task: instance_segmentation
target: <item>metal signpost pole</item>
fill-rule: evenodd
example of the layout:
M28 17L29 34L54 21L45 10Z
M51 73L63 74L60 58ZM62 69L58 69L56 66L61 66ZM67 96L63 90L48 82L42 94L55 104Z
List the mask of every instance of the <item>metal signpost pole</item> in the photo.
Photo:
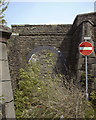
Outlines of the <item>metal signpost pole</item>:
M85 65L86 77L86 99L88 102L88 85L87 72L87 56L85 56Z
M85 65L86 77L86 101L88 101L88 96L89 98L88 91L88 85L87 72L87 54L85 57ZM86 43L88 39L89 40L92 38L88 37L84 37Z
M85 42L80 43L79 48L80 53L85 56L85 65L86 79L86 92L85 93L87 102L89 97L88 92L88 80L87 67L87 56L91 54L93 50L93 45L89 42L86 41L91 39L91 37L84 37Z

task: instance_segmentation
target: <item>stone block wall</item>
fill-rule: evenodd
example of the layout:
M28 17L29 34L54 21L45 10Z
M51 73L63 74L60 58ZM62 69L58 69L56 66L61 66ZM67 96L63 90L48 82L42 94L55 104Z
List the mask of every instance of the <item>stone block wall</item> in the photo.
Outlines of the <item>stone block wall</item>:
M63 55L65 60L67 59L70 46L70 40L71 35L69 31L70 31L71 27L71 25L29 25L19 26L13 25L12 28L12 32L16 34L14 36L14 34L12 35L10 40L11 42L11 44L9 44L9 59L10 69L11 77L12 77L14 81L13 82L13 88L15 87L18 80L19 79L18 76L19 69L25 66L23 66L29 53L36 48L38 49L39 47L44 46L49 46L54 48L58 50L56 51L61 51Z
M94 48L94 51L91 56L88 57L88 61L89 65L88 64L89 69L89 73L92 73L93 76L95 76L96 66L96 13L94 12L95 13L91 13L79 15L78 14L72 25L66 24L68 25L12 25L12 33L13 33L10 40L12 42L8 45L9 47L9 60L11 77L13 78L13 89L16 85L17 80L18 82L18 72L21 67L24 67L24 63L26 60L27 55L33 50L42 46L50 46L54 48L55 48L62 53L66 62L66 66L76 75L80 77L85 68L84 65L84 58L83 56L79 54L78 45L79 47L80 42L84 41L84 37L88 37L89 35L92 39L89 41L93 44Z
M95 75L96 71L95 67L96 65L96 32L95 34L96 30L96 13L88 13L90 14L78 15L76 18L72 27L73 30L71 31L73 32L72 35L71 43L72 47L70 47L70 52L67 62L68 60L68 65L74 73L75 74L77 75L77 82L76 80L77 84L78 84L83 72L85 71L85 57L81 55L80 56L79 50L78 48L80 43L83 42L84 42L84 37L91 37L91 39L89 41L93 46L94 49L91 55L89 56L88 57L88 74L91 74L94 80L95 83L96 79L95 81L96 77L96 73ZM96 86L93 82L94 86L93 84L92 88L95 88Z
M11 30L6 26L2 25L0 25L0 119L6 119L11 118L15 119L15 114L14 103L13 92L11 82L9 67L8 60L7 52L7 48L6 43L8 38L9 39L11 34ZM3 101L2 99L3 97Z

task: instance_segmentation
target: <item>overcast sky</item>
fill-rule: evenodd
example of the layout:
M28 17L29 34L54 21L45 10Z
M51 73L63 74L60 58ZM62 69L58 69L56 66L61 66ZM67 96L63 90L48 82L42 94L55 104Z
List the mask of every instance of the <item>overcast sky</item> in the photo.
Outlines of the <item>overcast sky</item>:
M22 24L72 24L74 19L75 19L76 15L90 12L94 12L94 2L44 2L46 3L42 2L10 2L8 8L5 13L5 17L7 21L7 25L10 27L13 24L19 25Z

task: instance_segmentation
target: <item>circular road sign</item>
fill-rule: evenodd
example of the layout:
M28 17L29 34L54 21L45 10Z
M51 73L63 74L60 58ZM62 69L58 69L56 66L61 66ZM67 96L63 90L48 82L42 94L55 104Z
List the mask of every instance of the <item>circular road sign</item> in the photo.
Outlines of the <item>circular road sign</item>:
M87 42L82 42L79 46L79 50L82 55L87 56L91 54L93 50L93 47L91 43Z

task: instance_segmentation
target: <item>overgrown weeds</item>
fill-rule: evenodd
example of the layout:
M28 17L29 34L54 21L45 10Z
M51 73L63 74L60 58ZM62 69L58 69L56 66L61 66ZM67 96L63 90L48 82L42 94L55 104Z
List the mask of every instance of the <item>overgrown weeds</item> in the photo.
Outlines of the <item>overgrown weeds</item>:
M47 70L47 74L42 74L42 72L40 72L40 64L37 62L30 62L25 69L20 68L20 77L21 79L18 84L19 88L15 90L15 101L16 117L19 118L49 118L53 119L56 118L60 118L60 116L64 116L64 118L93 118L94 116L94 110L91 105L92 104L87 104L84 98L85 97L83 92L76 87L73 83L74 79L70 79L70 83L67 81L68 77L64 76L61 75L63 74L56 74L54 78L53 78L51 74ZM53 57L53 55L51 54L46 54L48 55ZM91 111L91 114L88 113L88 110ZM47 61L48 65L49 64L51 63ZM51 62L52 64L55 62Z

